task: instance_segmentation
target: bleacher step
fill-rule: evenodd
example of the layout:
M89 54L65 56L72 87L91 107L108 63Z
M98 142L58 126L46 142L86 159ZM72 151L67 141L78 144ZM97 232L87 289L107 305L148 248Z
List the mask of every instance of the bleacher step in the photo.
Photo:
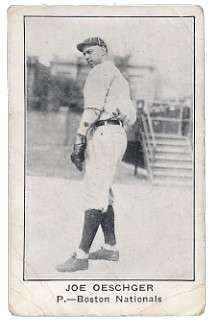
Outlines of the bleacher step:
M167 161L188 162L192 162L192 157L191 153L174 153L168 152L170 153L155 153L155 160L158 161Z
M166 168L168 169L153 169L153 176L156 177L176 178L180 178L182 179L187 178L191 178L192 176L192 170L190 169L184 169L184 172L181 168L181 170L176 169L176 170Z
M153 163L151 163L152 168L157 169L155 168L160 168L167 169L165 168L178 169L187 169L192 170L192 162L179 161L175 161L169 160L171 161L166 160L162 161L163 160L158 160Z

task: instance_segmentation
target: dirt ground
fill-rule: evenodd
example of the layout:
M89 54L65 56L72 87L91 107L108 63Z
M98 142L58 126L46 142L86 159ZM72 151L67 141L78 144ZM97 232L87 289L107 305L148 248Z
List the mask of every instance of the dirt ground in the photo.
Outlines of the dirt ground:
M116 196L115 212L116 216L116 229L118 246L120 251L120 262L90 261L89 271L84 271L72 273L58 273L54 267L69 257L76 249L80 239L83 220L83 204L82 199L83 183L81 179L70 179L36 176L26 176L26 195L25 238L25 279L32 279L164 279L193 279L193 237L192 190L188 188L152 186L141 178L130 177L123 182L118 177L113 189ZM103 242L102 230L98 230L92 249L98 248Z

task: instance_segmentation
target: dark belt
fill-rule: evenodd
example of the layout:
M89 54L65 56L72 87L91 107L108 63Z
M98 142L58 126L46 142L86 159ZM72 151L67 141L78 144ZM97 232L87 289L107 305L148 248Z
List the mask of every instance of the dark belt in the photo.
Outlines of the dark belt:
M123 126L123 122L120 120L99 120L97 121L96 121L94 125L95 127L96 128L100 126L113 125L119 125Z

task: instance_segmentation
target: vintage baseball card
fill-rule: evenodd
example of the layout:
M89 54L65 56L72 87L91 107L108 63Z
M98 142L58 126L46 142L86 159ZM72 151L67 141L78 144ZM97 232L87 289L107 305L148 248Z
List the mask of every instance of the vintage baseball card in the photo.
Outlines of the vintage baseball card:
M9 309L12 314L20 316L137 316L200 315L205 311L205 217L204 212L205 194L204 171L204 16L202 8L198 6L167 5L152 6L11 6L8 11L8 78L9 100Z

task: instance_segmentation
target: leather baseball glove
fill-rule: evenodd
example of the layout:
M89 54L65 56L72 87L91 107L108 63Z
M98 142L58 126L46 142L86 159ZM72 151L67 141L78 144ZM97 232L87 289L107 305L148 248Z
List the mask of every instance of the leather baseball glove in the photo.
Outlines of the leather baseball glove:
M74 145L73 150L71 154L71 160L72 162L80 172L81 171L83 170L83 163L85 159L86 141L86 137L82 135L78 134Z

